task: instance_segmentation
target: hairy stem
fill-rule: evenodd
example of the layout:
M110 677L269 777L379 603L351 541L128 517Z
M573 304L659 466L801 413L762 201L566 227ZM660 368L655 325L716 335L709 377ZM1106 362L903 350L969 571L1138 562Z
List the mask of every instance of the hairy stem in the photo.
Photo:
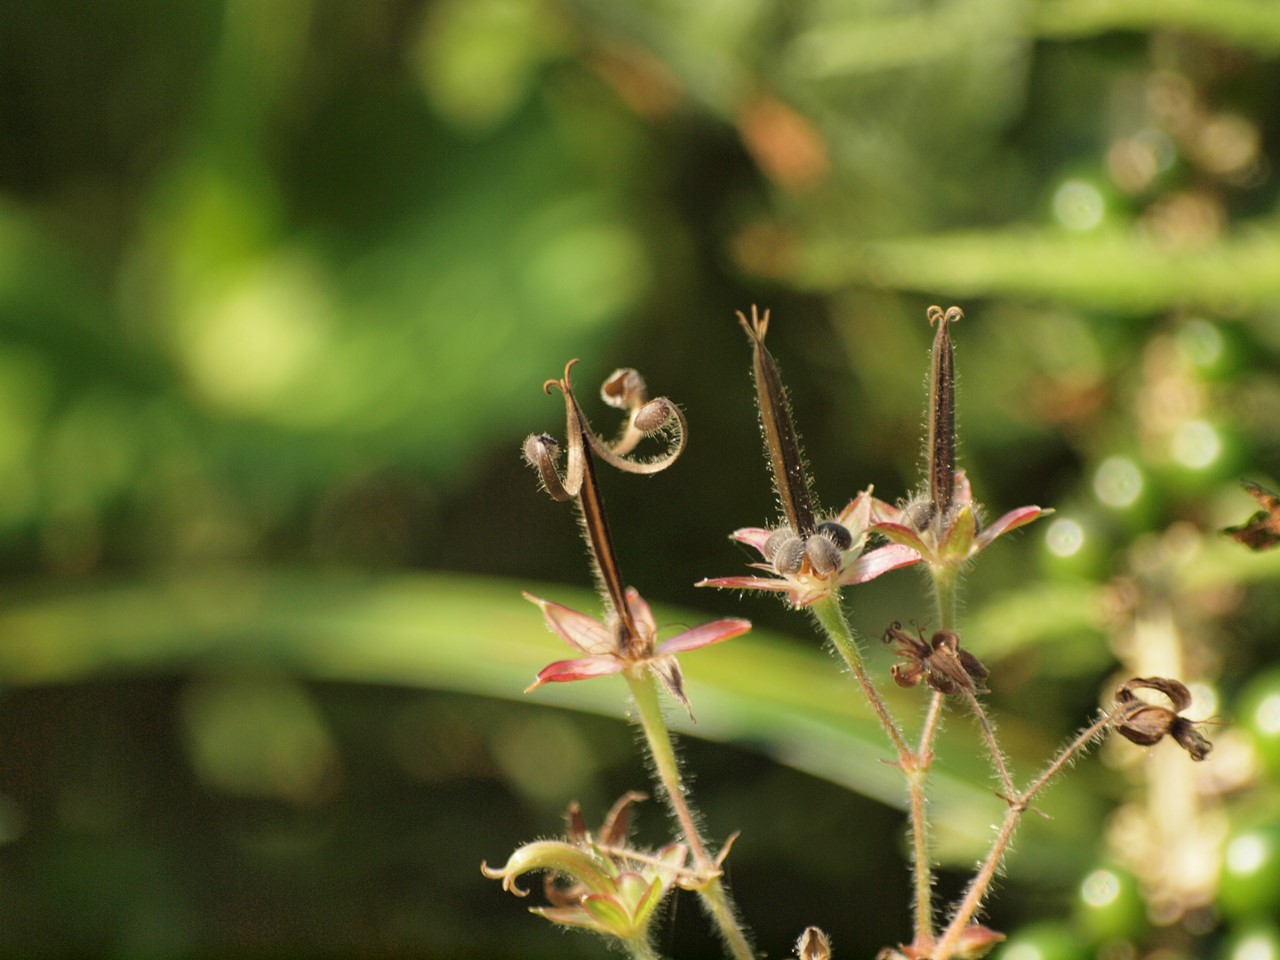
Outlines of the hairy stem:
M633 960L661 960L660 956L654 951L647 941L642 938L624 941L626 951Z
M906 742L901 731L866 671L857 643L837 599L833 597L824 597L809 607L827 637L856 678L876 716L898 755L899 764L908 764L915 758Z
M1022 818L1035 796L1113 722L1116 714L1112 711L1103 715L1079 733L1021 793L1009 798L1009 806L990 850L968 887L963 898L957 907L932 956L932 960L949 960L955 950L961 936L980 907L1004 855Z
M981 703L971 689L963 689L962 691L978 723L995 771L1000 781L1003 797L1011 802L1015 794L1015 788L1003 753L996 738L994 730Z
M838 603L834 598L825 598L813 604L810 608L830 641L854 675L898 755L898 764L908 783L913 857L913 891L915 934L915 945L927 948L932 945L932 872L928 849L927 817L925 807L925 784L931 753L924 751L913 752L865 669L857 643ZM935 695L926 723L926 731L931 731L937 719L940 695ZM931 740L931 732L925 734Z
M933 759L933 745L937 732L945 699L942 693L933 690L912 764L905 768L910 794L910 806L912 849L914 945L919 950L931 950L934 940L932 895L933 880L926 792L929 769ZM956 609L956 577L954 571L943 568L931 568L940 630L954 630Z
M709 855L688 798L688 792L683 782L670 733L663 715L653 675L647 671L634 675L629 672L625 675L635 703L638 722L645 736L664 797L677 821L698 873L707 880L698 893L705 908L715 924L730 955L736 960L754 960L755 955L739 920L727 889L720 880L720 865Z

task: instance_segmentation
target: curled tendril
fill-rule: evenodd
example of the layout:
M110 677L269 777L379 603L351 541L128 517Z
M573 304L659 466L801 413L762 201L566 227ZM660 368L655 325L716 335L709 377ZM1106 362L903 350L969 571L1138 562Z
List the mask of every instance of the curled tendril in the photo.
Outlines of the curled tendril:
M687 438L687 426L683 414L676 404L663 396L649 401L644 381L638 372L629 368L619 369L608 377L601 388L601 397L608 405L626 411L627 418L617 439L611 443L601 440L593 431L574 395L571 383L571 371L576 359L566 364L563 378L547 380L543 385L544 392L561 391L566 403L568 457L565 472L559 469L559 443L548 434L532 435L526 439L523 450L525 458L538 472L548 494L558 501L572 500L581 491L588 465L586 454L588 448L603 461L624 472L644 475L657 473L669 467L682 454ZM648 459L634 459L630 455L643 439L656 436L664 436L668 440L665 452Z

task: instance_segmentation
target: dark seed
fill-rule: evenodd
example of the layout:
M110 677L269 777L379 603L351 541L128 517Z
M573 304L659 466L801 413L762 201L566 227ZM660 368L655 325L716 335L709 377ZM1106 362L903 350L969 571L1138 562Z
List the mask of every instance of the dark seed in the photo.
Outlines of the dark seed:
M817 532L826 535L842 552L850 549L852 545L852 536L846 527L838 523L828 521L818 525Z

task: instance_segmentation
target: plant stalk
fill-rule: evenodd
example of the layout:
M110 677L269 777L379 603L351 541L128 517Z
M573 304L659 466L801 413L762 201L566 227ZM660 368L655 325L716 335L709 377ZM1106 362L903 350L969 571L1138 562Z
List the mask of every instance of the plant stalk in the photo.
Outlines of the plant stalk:
M1009 806L988 855L971 881L962 900L957 907L932 956L932 960L948 960L954 952L961 936L980 907L1004 855L1023 816L1038 793L1101 733L1115 718L1115 710L1103 715L1079 733L1021 793L1009 798Z
M641 938L624 941L626 951L633 960L662 960L662 958L656 953L645 939Z
M898 755L898 763L909 765L915 757L866 670L856 640L844 616L837 598L828 596L818 600L809 607L827 637L856 678L876 716Z
M637 719L645 737L663 793L679 825L697 870L707 881L697 892L718 930L730 955L736 960L755 960L755 955L739 920L727 889L721 880L719 864L709 855L688 799L688 792L683 782L670 733L663 715L653 675L646 670L635 674L628 672L625 676L636 706Z

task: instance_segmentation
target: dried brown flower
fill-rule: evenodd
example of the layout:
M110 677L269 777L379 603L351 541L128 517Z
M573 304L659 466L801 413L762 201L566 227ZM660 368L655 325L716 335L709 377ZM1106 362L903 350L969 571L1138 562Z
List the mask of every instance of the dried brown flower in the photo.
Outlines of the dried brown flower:
M903 629L900 622L895 621L889 625L883 637L885 643L896 642L898 654L906 659L892 667L893 680L901 687L914 687L922 681L932 689L944 694L953 694L965 689L978 694L986 692L985 682L990 673L978 659L959 645L959 635L952 631L937 631L928 643L917 626L916 637Z
M1194 761L1203 761L1209 754L1213 745L1200 734L1195 723L1178 715L1192 704L1191 694L1185 685L1173 678L1133 678L1122 685L1116 695L1119 711L1114 723L1116 731L1133 743L1143 746L1153 746L1167 734L1184 749ZM1171 702L1169 708L1140 699L1134 691L1139 689L1151 689L1163 695Z

